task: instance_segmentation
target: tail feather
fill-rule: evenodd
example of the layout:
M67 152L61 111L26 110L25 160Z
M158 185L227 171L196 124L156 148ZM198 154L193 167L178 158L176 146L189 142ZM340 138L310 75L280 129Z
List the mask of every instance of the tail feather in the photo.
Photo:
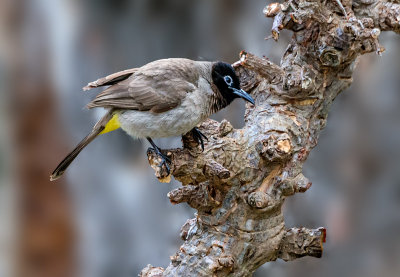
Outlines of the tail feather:
M91 132L76 146L74 150L73 150L63 159L52 173L50 177L50 181L52 181L56 180L62 176L65 171L72 162L85 147L91 142L104 130L106 125L113 115L112 116L112 111L109 111L105 116L99 120L93 128Z

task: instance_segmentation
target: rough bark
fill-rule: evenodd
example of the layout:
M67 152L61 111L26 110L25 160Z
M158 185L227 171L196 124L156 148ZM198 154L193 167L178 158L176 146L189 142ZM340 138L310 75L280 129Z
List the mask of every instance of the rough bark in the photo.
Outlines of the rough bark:
M285 229L282 207L285 198L299 192L306 192L312 183L302 174L302 167L312 148L316 146L321 131L325 126L329 108L335 97L352 83L352 75L358 58L363 54L374 52L380 54L385 50L379 45L378 38L381 31L393 31L400 34L400 1L385 1L363 0L341 2L333 0L290 0L281 4L273 2L264 9L265 16L274 18L272 37L277 40L282 29L293 30L293 38L283 56L280 66L245 52L240 53L240 61L234 64L244 89L250 92L255 99L256 105L247 104L244 129L235 130L228 121L217 122L209 119L199 129L209 138L203 153L189 135L183 137L184 148L165 151L172 161L171 173L183 186L167 194L173 204L186 202L198 211L196 218L188 220L182 228L181 235L184 243L171 259L171 263L166 269L148 266L141 272L141 276L250 276L260 265L280 258L287 261L306 256L321 257L326 232L324 228L313 229L299 228ZM148 152L149 162L162 182L170 179L154 152Z

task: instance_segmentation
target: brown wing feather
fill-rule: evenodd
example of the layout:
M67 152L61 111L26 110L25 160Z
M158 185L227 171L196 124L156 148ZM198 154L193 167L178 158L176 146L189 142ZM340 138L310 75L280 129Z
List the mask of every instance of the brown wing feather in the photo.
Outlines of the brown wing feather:
M105 77L99 79L90 83L82 89L85 91L90 90L90 89L102 86L107 86L115 84L128 78L136 71L137 71L137 68L132 68L134 69L129 69L111 74Z
M88 104L88 108L101 107L121 109L130 109L144 111L151 111L155 113L165 112L179 105L187 93L196 90L200 72L194 61L183 59L167 59L153 62L140 68L129 77L111 86L98 95L93 101Z

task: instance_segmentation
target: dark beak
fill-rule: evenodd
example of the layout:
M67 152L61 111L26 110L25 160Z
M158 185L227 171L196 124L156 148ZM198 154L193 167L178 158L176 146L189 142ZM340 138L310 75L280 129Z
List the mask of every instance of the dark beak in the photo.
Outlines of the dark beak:
M255 105L254 99L246 92L244 90L240 89L233 88L231 87L233 93L234 93L238 96L251 103L254 105Z

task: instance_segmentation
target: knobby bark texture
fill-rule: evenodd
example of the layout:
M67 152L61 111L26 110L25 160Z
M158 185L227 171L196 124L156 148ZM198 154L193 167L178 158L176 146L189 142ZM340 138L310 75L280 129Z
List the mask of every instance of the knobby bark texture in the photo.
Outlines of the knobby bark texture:
M241 80L242 88L251 93L256 102L255 106L247 104L244 128L235 130L228 121L217 122L209 119L199 127L209 139L203 152L190 135L183 136L184 148L165 151L171 160L171 170L173 177L183 183L181 187L170 192L168 196L173 204L185 202L198 211L196 217L187 221L182 228L181 235L184 242L176 254L170 257L172 263L165 269L149 265L141 271L141 276L250 276L261 265L279 258L288 261L305 256L321 257L326 234L325 229L285 228L282 206L286 197L310 189L311 183L302 173L302 168L312 148L316 146L320 132L325 126L329 108L336 96L351 84L353 71L360 55L372 52L381 53L385 50L379 45L378 38L381 31L393 31L400 34L400 1L348 0L341 2L337 0L290 0L283 3L270 3L263 11L266 16L273 18L272 38L277 40L281 31L287 29L293 31L293 37L284 54L280 66L245 52L240 53L240 59L234 66ZM150 151L147 156L160 181L168 181L170 177L156 154Z

